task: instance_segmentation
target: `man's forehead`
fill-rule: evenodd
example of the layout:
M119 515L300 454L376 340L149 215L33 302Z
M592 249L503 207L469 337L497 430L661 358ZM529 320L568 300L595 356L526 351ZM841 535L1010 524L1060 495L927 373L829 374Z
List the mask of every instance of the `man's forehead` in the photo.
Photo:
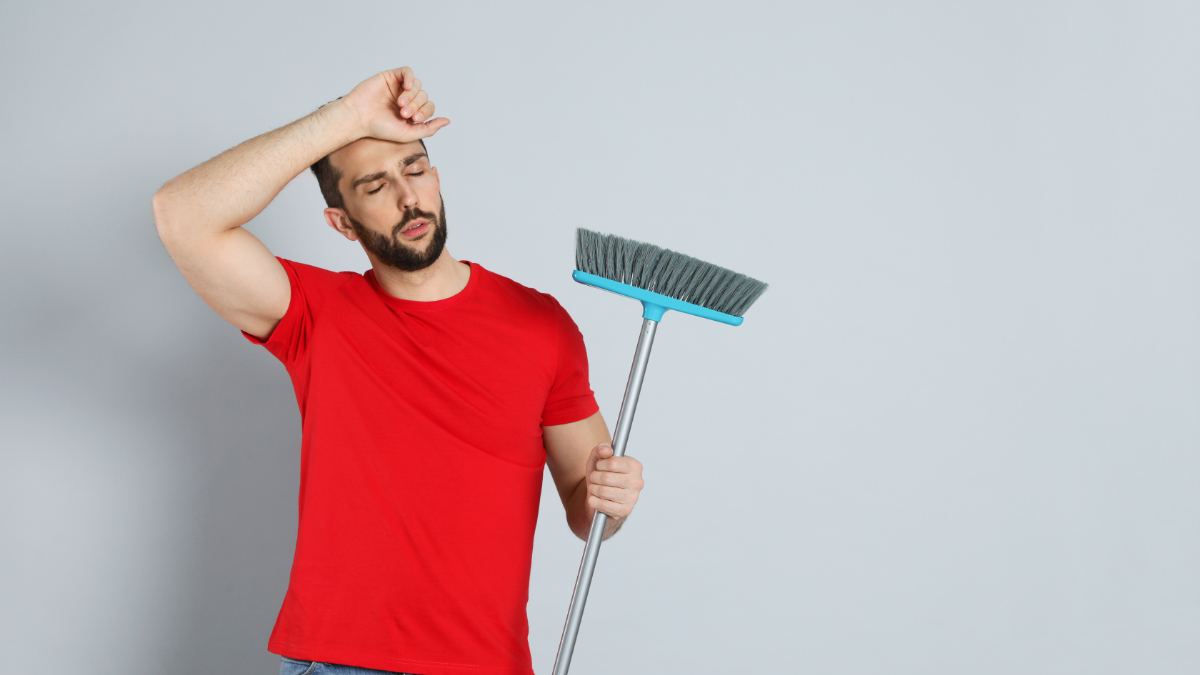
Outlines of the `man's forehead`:
M384 170L414 155L425 155L425 150L419 141L400 143L372 138L361 138L339 149L330 155L330 161L343 177L352 181L364 175Z

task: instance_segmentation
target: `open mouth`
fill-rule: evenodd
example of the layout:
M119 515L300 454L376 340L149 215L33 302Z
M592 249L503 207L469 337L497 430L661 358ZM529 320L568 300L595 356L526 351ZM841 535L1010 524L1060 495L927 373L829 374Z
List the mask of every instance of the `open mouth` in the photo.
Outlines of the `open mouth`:
M430 228L429 222L422 219L415 219L401 231L401 236L410 239L415 239L425 234Z

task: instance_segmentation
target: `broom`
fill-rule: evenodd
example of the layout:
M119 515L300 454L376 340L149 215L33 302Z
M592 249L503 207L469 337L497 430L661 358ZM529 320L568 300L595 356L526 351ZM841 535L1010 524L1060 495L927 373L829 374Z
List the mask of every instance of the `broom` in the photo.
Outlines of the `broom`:
M575 281L642 301L644 320L613 437L613 456L624 456L657 325L667 310L674 310L736 326L743 322L742 314L766 291L767 284L718 266L661 247L582 229L576 229L576 270L572 273ZM577 578L553 671L554 675L567 675L608 516L596 510Z

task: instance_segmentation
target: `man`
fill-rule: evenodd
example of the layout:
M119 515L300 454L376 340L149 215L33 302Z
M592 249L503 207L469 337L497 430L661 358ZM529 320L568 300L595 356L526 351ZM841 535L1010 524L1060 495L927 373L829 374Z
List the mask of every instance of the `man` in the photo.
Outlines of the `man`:
M289 585L268 648L284 657L281 673L321 672L322 664L429 675L532 675L526 612L532 544L544 465L548 465L574 534L585 540L595 510L609 514L608 537L629 517L643 484L638 461L613 457L607 429L590 390L584 341L572 320L554 299L450 255L438 170L431 165L422 140L448 125L408 67L378 74L309 116L242 144L167 182L154 197L154 215L162 241L191 286L217 313L284 362L295 388L303 425L297 545ZM286 184L311 164L326 200L325 220L334 230L363 247L372 266L366 273L332 272L275 257L242 226L265 208Z

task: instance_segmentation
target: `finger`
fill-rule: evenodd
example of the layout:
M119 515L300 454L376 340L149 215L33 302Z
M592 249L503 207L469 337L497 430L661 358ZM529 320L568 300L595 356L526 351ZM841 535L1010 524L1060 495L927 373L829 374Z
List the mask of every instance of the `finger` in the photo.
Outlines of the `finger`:
M589 484L605 485L637 489L641 489L642 485L642 479L634 474L622 473L618 473L598 470L592 472L589 476Z
M602 471L621 473L626 473L622 469L624 465L620 460L620 458L610 458L597 461L595 469Z
M635 482L625 483L621 482L615 483L589 483L588 492L610 500L625 503L631 503L636 502L640 494L642 487L639 480Z
M422 105L419 109L413 116L413 120L417 122L431 118L434 114L435 106L433 102L429 101Z
M401 96L406 89L407 83L411 81L414 76L411 68L406 66L396 69L387 72L397 79L399 92L400 90Z
M412 104L416 97L420 96L425 90L423 89L415 89L411 91L400 91L400 98L397 98L398 107L403 108L407 108ZM414 110L421 106L413 106Z
M604 471L609 471L619 473L624 473L637 474L641 472L641 463L634 459L629 457L615 457L601 460L596 463L596 469Z
M427 135L430 136L434 135L440 129L450 124L450 120L447 118L435 118L423 124L428 133Z
M423 123L411 122L411 127L416 133L414 140L417 138L427 138L432 136L439 130L450 124L450 120L446 118L436 118Z
M400 85L400 97L395 101L402 107L407 106L408 102L413 100L413 96L416 96L421 89L421 80L416 78L412 71L408 71L408 79L404 80Z
M623 488L600 485L590 485L588 489L589 495L617 503L624 504L632 504L636 502L638 498L638 491Z
M439 130L447 125L451 122L446 118L437 118L424 123L410 122L410 130L415 133L411 140L422 139L433 136Z
M426 104L428 97L426 91L422 90L414 95L411 101L401 109L401 117L412 117L416 112L420 111L421 107Z
M644 486L644 481L639 477L628 474L621 474L608 472L596 471L589 475L589 485L609 486L627 490L640 491Z
M610 517L621 518L627 517L632 512L632 505L620 504L590 496L588 500L588 505L595 510L604 513Z

